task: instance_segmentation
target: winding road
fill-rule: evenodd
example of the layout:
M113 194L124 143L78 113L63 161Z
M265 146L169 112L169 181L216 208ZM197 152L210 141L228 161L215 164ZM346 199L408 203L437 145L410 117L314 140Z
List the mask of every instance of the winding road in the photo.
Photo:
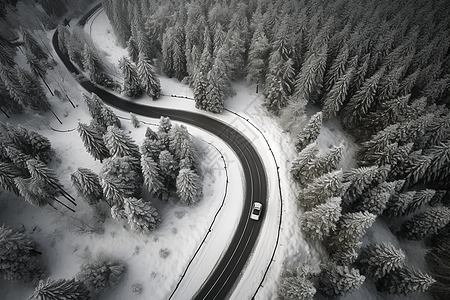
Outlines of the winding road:
M233 236L229 247L224 253L205 282L193 299L226 299L230 294L252 252L262 226L265 209L259 221L254 221L249 219L252 204L256 201L262 203L266 208L267 192L267 177L263 163L258 153L250 141L236 129L215 118L202 114L187 111L143 105L123 99L96 86L86 78L80 79L84 77L63 52L58 48L58 33L56 30L52 38L53 48L65 66L73 75L77 77L80 84L86 91L95 93L106 103L118 109L153 118L158 118L165 115L171 119L193 125L201 128L220 138L231 147L236 154L243 168L245 183L245 193L243 209L236 231ZM96 6L79 21L80 25L84 26L86 20L100 7Z

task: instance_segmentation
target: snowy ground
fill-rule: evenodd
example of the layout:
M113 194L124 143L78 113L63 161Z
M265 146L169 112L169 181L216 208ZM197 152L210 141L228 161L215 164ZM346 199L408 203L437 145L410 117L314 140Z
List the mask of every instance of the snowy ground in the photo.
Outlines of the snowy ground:
M67 230L61 221L54 223L55 213L52 209L39 209L28 204L22 199L8 192L0 192L0 222L15 228L23 226L25 230L38 244L38 249L43 252L42 259L49 267L52 279L69 278L74 276L86 255L102 252L127 262L126 277L115 287L102 294L99 299L168 299L186 269L189 262L207 233L215 214L219 211L225 193L226 175L223 161L215 148L204 143L205 149L203 168L205 179L204 197L201 202L192 207L152 200L163 221L154 233L147 235L135 234L111 218L107 218L104 225L105 233L101 235L76 235ZM227 111L216 117L231 124L242 132L254 143L266 165L269 182L269 202L263 228L254 253L231 299L249 299L260 284L275 247L277 248L273 261L255 299L275 299L279 276L283 263L292 268L304 263L316 270L320 262L326 258L326 253L320 244L309 244L303 237L299 224L301 213L296 200L298 189L292 182L289 175L290 163L296 155L290 136L282 131L276 120L267 114L261 106L261 95L255 93L255 88L238 83L233 86L237 94L226 102L226 108L243 115L247 121ZM32 130L38 131L49 138L56 152L55 158L49 165L57 174L69 193L75 196L75 192L70 183L69 175L79 167L86 167L98 172L102 166L86 153L77 132L55 132L44 123L60 130L69 130L75 128L78 122L88 123L90 118L80 96L82 90L60 64L49 77L51 88L61 89L60 85L66 87L65 91L77 106L73 108L69 102L53 97L51 101L62 121L62 125L49 113L43 119L29 116L16 116L9 120L1 116L0 121L23 125ZM241 168L235 155L221 140L189 125L190 132L204 141L213 143L224 156L229 178L228 193L223 207L218 214L211 233L190 266L173 299L189 299L204 281L230 239L240 214L243 193L241 175ZM93 39L114 65L121 56L128 54L117 46L113 32L103 12L84 28L92 34ZM324 124L318 143L322 149L343 143L345 147L343 159L340 166L344 169L354 166L353 156L355 145L349 136L344 133L336 119ZM391 241L394 245L408 250L408 263L418 267L424 267L417 242L400 242L392 235L383 222L378 220L364 238L364 242ZM26 288L0 279L0 299L24 299L32 293L33 288ZM190 100L164 96L154 102L148 99L138 99L140 103L198 111ZM367 282L356 292L341 299L405 299L378 293L372 283ZM187 86L161 75L162 94L192 97L192 92ZM128 121L122 120L123 127L140 145L144 136L145 123L137 130ZM279 169L283 202L281 211L276 165L269 148L273 151ZM89 212L89 207L78 198L77 215ZM131 286L138 283L143 285L142 293L138 295L132 293ZM282 223L279 241L276 245L277 225L282 212ZM138 120L154 125L159 121L138 116ZM423 294L408 296L408 299L425 299ZM170 254L165 258L160 257L160 250L167 250ZM114 110L121 117L129 118L127 113ZM268 142L264 138L249 122L255 125L264 135ZM18 56L18 63L23 64L22 58ZM315 113L312 107L307 114Z

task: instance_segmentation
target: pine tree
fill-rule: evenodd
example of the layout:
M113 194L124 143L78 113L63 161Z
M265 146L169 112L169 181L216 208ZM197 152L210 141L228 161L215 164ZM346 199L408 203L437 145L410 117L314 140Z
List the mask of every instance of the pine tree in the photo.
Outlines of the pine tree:
M48 60L49 56L44 50L43 48L36 40L30 32L22 28L21 27L21 32L25 48L32 53L39 60L44 60L44 61Z
M406 295L413 292L424 292L428 290L436 281L436 280L426 273L418 269L411 268L405 266L397 269L388 273L377 282L377 290L390 294L402 295Z
M436 116L437 111L433 112L424 112L422 115L416 116L407 122L400 123L397 130L396 134L394 137L397 142L402 145L407 143L412 142L416 145L420 144L422 139L426 132L426 128L431 124L433 120Z
M181 202L189 205L193 205L199 201L203 194L202 187L202 183L200 177L192 170L184 168L180 170L177 177L176 182L177 193L180 198Z
M171 121L169 117L163 117L163 115L160 119L160 121L158 127L158 133L164 133L168 134L170 131L172 127L172 125Z
M180 82L186 75L186 61L184 41L184 36L183 31L181 26L178 21L174 26L167 28L163 36L162 50L163 60L163 70L169 78L176 77Z
M181 150L182 155L183 155L179 161L179 169L185 168L194 170L195 171L200 175L200 170L198 161L198 152L196 146L190 141L186 141L182 143Z
M118 199L117 203L111 206L111 211L110 209L111 215L111 217L116 220L122 222L128 222L127 216L124 209L123 204L125 200L126 199L122 196L124 195L120 195L120 191L116 192L112 191L113 193L117 193L118 197Z
M35 299L42 300L90 300L91 298L89 294L89 291L83 282L78 281L73 278L71 279L61 279L51 282L49 278L44 284L43 280L40 281L33 294L27 300L35 298Z
M291 167L291 171L290 171L294 179L299 182L303 181L303 177L308 173L307 165L311 163L313 161L317 154L318 150L317 145L314 143L310 143L306 148L301 151L297 157L293 162Z
M247 50L249 46L250 36L249 25L247 16L248 8L246 3L238 3L232 12L227 34L224 45L228 54L229 61L228 61L230 76L232 80L242 77L244 74L244 68L241 67L246 65L246 60Z
M225 102L226 98L231 94L231 81L226 64L226 55L225 51L222 47L218 52L216 56L213 60L211 68L207 74L206 79L208 83L206 90L206 101L204 106L206 110L215 113L221 113L224 107Z
M303 129L303 125L306 121L306 110L307 102L305 99L295 98L295 96L291 96L291 98L286 107L281 111L280 122L284 130L291 133L295 135L299 134Z
M57 33L58 41L58 46L62 53L66 55L68 55L69 51L68 48L68 44L70 40L70 36L71 34L67 28L67 27L61 24L59 25L58 25L56 29Z
M207 79L209 84L206 89L206 97L205 110L215 113L221 113L224 107L226 95L224 89L224 85L225 83L223 79L217 72L217 67L211 70L208 74ZM214 72L211 71L214 70Z
M1 135L5 144L9 144L13 147L34 158L40 159L41 161L46 162L50 161L53 154L53 150L50 142L46 137L36 132L29 130L21 125L20 124L15 128L7 123L4 127L4 131Z
M126 41L130 38L131 32L130 23L128 17L129 17L128 10L128 2L104 1L103 6L113 28L114 32L117 37L119 43L122 47L126 47Z
M243 36L242 32L230 28L222 45L222 49L226 54L226 62L230 79L235 80L243 77L245 68L241 67L246 65L246 42L247 42ZM232 16L237 16L237 12L236 14Z
M226 26L219 23L216 28L213 34L213 56L217 56L217 55L222 48L223 50L223 46L225 42L226 37L226 33L224 29Z
M16 168L15 168L14 164L0 161L0 186L4 189L13 192L17 195L19 195L19 191L15 183L14 178L17 177L21 176L23 174Z
M259 22L255 31L254 31L250 46L248 55L247 74L247 82L251 84L263 84L266 74L266 65L270 48L269 43L264 31L263 23Z
M130 121L131 125L135 128L139 128L140 126L140 122L136 115L134 113L130 112Z
M379 108L375 111L370 113L364 118L364 122L355 130L361 138L366 139L366 137L373 135L389 126L401 121L403 121L404 116L409 114L410 107L408 104L411 95L409 93L408 95L395 98L382 103L381 103Z
M28 145L26 133L25 131L20 129L21 127L15 127L9 123L3 124L5 123L0 123L1 128L0 126L2 141L2 143L5 148L12 147L24 153L29 154L30 150Z
M142 156L141 161L143 175L144 179L144 183L147 189L153 196L158 198L162 200L164 198L165 188L164 183L164 179L161 174L158 166L156 162L150 157Z
M429 235L437 233L441 229L445 227L450 221L450 208L444 206L442 207L431 207L423 212L416 214L410 219L402 223L400 229L399 234L400 236L410 240L420 240Z
M346 266L354 263L358 257L358 253L360 245L361 244L357 244L355 245L354 245L350 248L346 249L342 252L335 252L331 257L331 261L337 264L337 265L341 265Z
M408 160L405 164L403 175L407 182L407 186L412 186L425 178L426 178L427 172L430 168L432 157L429 155L422 155L420 150L415 152L411 153Z
M50 140L46 137L34 131L28 130L20 125L18 125L18 129L24 131L27 143L29 146L29 151L30 155L46 163L50 162L55 150L52 149Z
M110 209L116 208L123 211L123 207L124 199L128 196L132 196L130 195L135 191L128 191L125 183L118 179L113 177L106 177L104 178L99 176L100 180L100 184L101 184L104 197L103 198L107 204L112 208ZM114 216L113 214L113 218L118 219Z
M135 66L125 57L122 57L119 61L119 68L121 69L124 79L123 91L126 96L132 97L136 97L141 95L143 91L140 85L139 80L138 73Z
M211 39L205 35L205 31L209 36L209 32L205 15L206 10L197 3L192 3L188 6L187 13L187 18L186 23L184 27L185 39L185 45L186 65L188 73L192 73L195 68L195 66L198 62L198 56L197 49L200 50L206 48L207 39Z
M362 274L375 281L385 276L389 273L397 270L405 266L405 259L406 257L404 251L400 249L396 249L391 243L383 243L376 244L370 244L362 248L358 258L356 264Z
M314 179L306 188L301 190L297 198L301 206L306 210L310 210L317 205L324 204L329 198L336 197L340 196L342 192L342 169L337 171L331 172Z
M38 160L34 159L30 159L26 161L27 167L31 177L32 184L36 186L45 191L45 193L53 198L55 198L61 195L71 202L75 205L75 199L69 194L65 191L64 187L60 182L57 176L52 169L48 168L44 163Z
M316 293L316 289L313 283L309 280L305 274L296 274L298 273L287 270L283 272L281 282L278 288L277 295L276 299L281 300L313 300Z
M150 59L156 58L159 51L158 49L157 51L156 42L155 44L151 42L147 34L146 33L145 28L142 29L137 31L135 38L136 39L139 53L143 53L143 55ZM144 22L141 23L144 24Z
M431 157L431 161L426 173L427 173L426 180L430 182L437 180L444 183L446 177L447 179L450 174L450 141L446 141L448 142L438 144L431 147L428 152Z
M79 33L81 31L78 27L74 28L71 35L69 35L69 41L67 45L68 53L70 60L76 64L80 69L84 71L83 56L84 45L85 43L77 32L77 28Z
M0 274L5 280L9 280L13 282L20 282L30 284L35 284L46 275L47 272L46 267L35 257L39 253L36 249L36 245L31 239L26 237L22 232L9 228L4 225L0 227Z
M353 49L352 31L354 30L352 22L348 22L347 24L343 25L342 29L337 29L335 33L334 31L329 41L330 53L330 57L335 57L336 62L342 60L337 60L337 56L342 56L346 50L345 48ZM340 11L344 11L346 9L342 7L344 6L338 4L336 7L332 7ZM351 54L349 53L348 57ZM356 29L355 31L354 33L356 33Z
M198 68L194 69L193 80L192 79L193 90L195 102L195 108L206 110L207 106L207 97L208 81L207 77L208 71L211 67L212 63L212 59L210 51L207 47L205 47L201 56Z
M264 13L262 17L265 32L268 34L268 39L271 40L273 39L274 31L275 24L277 19L276 10L277 9L274 4L269 2L267 5L266 11Z
M325 92L329 92L337 80L343 76L346 70L347 60L348 60L350 51L347 43L345 43L340 50L336 57L333 61L331 65L327 70L324 77L324 84L323 84Z
M423 140L426 140L426 144L423 148L430 148L445 142L449 135L450 131L450 113L447 113L433 119L431 123L427 127L425 135Z
M394 124L387 127L371 137L371 139L367 141L362 143L361 147L358 152L358 156L359 160L367 164L375 160L379 157L384 154L389 144L393 143L395 138L396 133L398 128L398 124Z
M26 101L26 106L29 110L37 112L38 111L46 111L49 109L50 105L48 101L47 97L39 81L31 73L20 67L16 67L17 79L18 79L24 93L28 98L27 103Z
M389 174L390 166L386 165L387 166L376 167L378 166L365 167L361 167L356 169L352 169L344 172L342 183L348 183L349 185L342 198L344 204L351 204L361 196L368 189L381 183L386 180Z
M92 118L97 120L97 119L101 118L101 110L104 105L101 99L94 93L91 94L91 96L85 95L87 94L82 93L82 96L84 100L90 114Z
M330 234L330 232L336 230L336 224L339 219L341 215L341 200L338 196L333 198L330 198L327 202L316 206L310 211L305 212L302 216L302 229L304 233L312 239L315 240L321 241Z
M407 65L406 63L402 62L401 65L393 69L386 73L380 81L377 90L377 96L380 102L382 103L396 98L398 94L400 87L400 82L405 73L406 73Z
M265 83L265 100L264 105L268 110L276 115L278 115L281 109L285 107L288 102L288 98L292 92L292 88L294 83L294 72L292 59L284 60L281 53L276 49L270 53Z
M343 153L343 147L341 144L340 146L329 149L316 157L313 162L312 168L310 168L310 173L309 178L316 178L335 170L339 164Z
M14 55L15 53L10 47L6 46L0 45L0 64L11 68L16 64L14 60Z
M296 179L300 184L304 186L311 182L315 178L319 177L336 169L342 155L342 147L335 147L335 148L327 150L314 157L310 160L304 163L301 168L301 176L297 175ZM294 163L298 163L295 160Z
M98 254L95 258L90 259L86 262L80 266L80 271L77 273L76 278L79 282L83 282L87 288L89 290L95 294L105 290L110 287L117 285L118 283L125 274L126 268L124 262L111 258L106 255L102 254Z
M5 148L5 152L8 158L20 171L22 173L28 177L29 173L26 163L29 160L34 158L29 155L24 153L20 150L13 146L6 146Z
M101 184L103 189L103 194L107 202L111 206L115 205L122 207L124 198L134 197L138 197L140 196L143 179L141 169L139 162L135 157L127 156L120 157L115 156L105 160L99 175Z
M403 96L410 94L415 86L421 73L421 69L419 68L412 73L405 77L400 83L398 94L398 95Z
M345 102L350 89L350 85L354 77L356 71L354 67L350 67L344 74L335 81L333 85L323 98L322 103L322 111L324 120L328 120L332 118L337 116L341 110Z
M169 137L170 141L169 145L169 149L175 156L178 160L182 159L186 157L188 151L194 151L191 150L194 146L186 126L182 125L175 124L171 129L169 133Z
M367 212L356 212L354 213L346 213L342 215L337 225L337 230L333 232L328 242L328 248L331 253L340 252L344 252L354 248L358 249L361 245L360 239L363 237L367 229L371 227L377 216Z
M25 54L26 62L30 68L30 69L32 73L36 78L40 78L45 82L44 76L45 77L47 73L47 67L44 63L43 61L38 60L34 54L27 50L25 50Z
M100 182L98 174L89 169L80 167L74 172L70 174L71 181L77 192L79 196L81 196L88 204L93 205L97 204L103 197L103 191Z
M409 192L401 193L397 193L393 195L386 205L386 209L383 211L383 215L389 217L394 218L407 215L407 209L413 198L416 193L416 191L407 191Z
M93 82L101 85L106 86L110 85L114 80L105 72L105 67L103 63L97 54L97 50L93 48L87 44L85 44L83 54L83 64L85 70L89 71L89 79Z
M0 69L0 80L3 84L6 90L8 91L9 95L17 105L21 107L20 111L26 111L24 112L34 113L29 106L28 100L29 100L27 95L19 81L16 70L11 68L6 68L8 67L4 66Z
M407 202L407 205L405 211L404 209L404 214L407 215L415 212L421 208L424 204L426 204L430 203L432 199L436 192L435 190L431 189L426 189L424 190L416 191L413 196L411 200Z
M174 183L177 176L178 171L178 167L173 155L168 151L166 150L162 150L159 156L158 165L160 169L161 173L165 179L166 186L171 186L173 182Z
M350 269L346 266L339 266L332 262L328 262L328 263L320 265L321 272L319 275L318 286L317 290L324 296L329 299L335 299L348 293L354 292L356 290L362 285L365 280L365 276L359 274L359 271L356 269Z
M155 100L160 97L161 89L160 82L149 59L142 53L139 54L139 59L137 64L137 68L139 80L143 89L144 89L148 96Z
M438 78L431 82L427 84L423 91L425 96L429 99L434 102L440 102L441 98L447 94L448 94L448 86L450 83L450 75L446 74L443 78Z
M151 204L150 202L145 202L141 199L131 198L125 198L124 203L124 208L130 228L141 233L147 234L155 230L158 225L161 221L160 217L155 208Z
M106 158L111 156L108 149L105 144L102 135L98 132L91 126L82 123L78 123L77 131L78 131L86 149L88 153L92 155L97 161L97 158L101 162Z
M166 149L166 147L162 140L155 133L156 137L157 138L146 138L144 139L142 147L141 146L142 155L147 157L151 157L152 159L156 161L158 159L160 152Z
M398 191L396 189L400 184L397 182L384 182L370 189L363 194L358 202L356 203L355 208L356 211L367 211L373 214L377 215L381 215L387 206L387 204L390 200L394 193ZM401 186L402 186L404 182L402 179Z
M0 75L0 107L2 111L4 114L11 113L19 114L23 112L24 108L11 96L7 88L1 79L1 73Z
M117 128L121 128L121 124L120 120L117 115L113 112L111 108L106 106L102 106L100 109L100 114L95 120L99 125L103 127L104 131L106 131L109 126L114 126Z
M319 112L311 116L311 117L307 124L303 129L297 136L297 139L295 145L297 151L300 152L308 145L316 140L320 133L321 128L322 124L322 114L323 113Z
M308 102L316 102L323 86L323 79L326 67L328 47L326 43L317 48L308 56L303 64L295 82L295 97L297 98L306 100Z
M376 90L379 82L385 71L385 68L381 68L373 76L366 80L364 82L361 88L350 98L349 102L343 110L342 120L345 127L350 128L355 128L367 114L370 108L375 104L375 100Z
M450 236L448 233L436 235L432 240L432 244L425 254L425 260L427 264L427 268L431 276L437 280L437 281L429 290L430 293L438 299L445 299L449 296L449 292L450 292L448 288L449 278L448 279L449 267L448 262L450 258L449 256L450 242Z
M361 163L362 165L369 164L375 164L379 166L386 165L391 165L391 173L390 177L395 178L398 174L403 173L402 169L403 169L410 156L414 145L413 143L409 143L399 147L398 143L393 143L387 145L383 151L377 152L373 154L368 155L367 160Z
M140 55L137 43L134 37L135 36L131 36L127 42L126 41L128 55L130 58L132 62L137 63L138 61L139 53Z
M103 138L106 146L108 149L111 156L117 156L121 157L128 156L133 157L140 160L141 155L139 150L139 146L133 141L131 137L122 130L114 126L109 126L106 133Z
M229 22L229 17L230 13L228 5L226 5L220 2L216 2L210 7L207 18L208 24L212 31L216 31L218 26L220 25L224 25Z
M158 134L152 130L149 126L147 126L145 134L145 138L151 140L157 140L158 138Z

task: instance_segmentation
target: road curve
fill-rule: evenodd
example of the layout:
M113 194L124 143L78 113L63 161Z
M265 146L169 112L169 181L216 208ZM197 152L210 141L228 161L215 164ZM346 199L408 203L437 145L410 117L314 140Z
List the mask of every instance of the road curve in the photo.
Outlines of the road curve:
M157 119L161 116L166 116L173 120L190 124L201 128L220 138L232 148L242 165L245 182L245 193L243 209L236 231L233 236L230 245L205 282L193 299L226 299L230 294L253 249L262 226L264 218L264 209L260 221L254 221L249 219L252 203L256 201L261 203L267 208L267 176L260 156L249 140L237 130L218 120L205 115L187 111L142 105L119 97L98 87L85 78L62 51L58 48L58 32L55 31L52 41L55 51L67 69L77 78L79 83L86 91L95 93L106 103L121 110ZM97 5L78 22L83 26L86 20L98 9Z

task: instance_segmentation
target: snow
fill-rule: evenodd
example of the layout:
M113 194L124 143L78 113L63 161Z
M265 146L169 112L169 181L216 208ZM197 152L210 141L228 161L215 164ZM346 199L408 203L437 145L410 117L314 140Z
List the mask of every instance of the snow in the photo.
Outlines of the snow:
M99 299L168 299L175 288L179 284L172 299L190 299L204 282L230 241L241 212L243 195L242 168L232 150L218 138L187 124L189 132L200 139L205 151L202 166L204 177L204 197L197 205L190 207L181 204L156 200L144 192L143 198L152 201L163 221L153 233L146 235L135 233L108 216L103 226L105 230L104 234L77 235L67 230L61 222L54 223L55 213L52 209L42 209L31 206L22 199L6 191L0 192L0 221L13 228L24 226L27 234L37 242L39 250L43 252L41 259L49 268L51 279L70 278L74 276L86 255L102 252L126 263L126 275L116 286L101 294ZM266 165L269 185L269 198L262 230L255 249L230 299L251 299L255 291L259 288L255 299L276 299L277 286L283 265L294 268L301 264L308 265L311 270L318 270L320 262L329 259L321 243L311 243L304 238L299 222L302 212L296 199L298 188L290 179L290 165L296 155L292 138L281 129L277 120L262 108L262 95L256 93L256 87L249 87L239 82L232 85L237 94L226 102L227 109L240 114L242 118L228 111L218 116L196 110L192 100L171 97L166 95L193 97L192 92L187 86L161 75L162 97L155 102L144 97L134 101L144 104L196 111L227 122L242 132L256 147ZM89 123L90 117L80 94L83 90L59 62L48 77L50 86L60 89L57 84L64 85L67 93L77 106L73 108L69 102L52 97L51 103L62 120L62 125L48 112L43 118L24 115L8 119L0 115L0 121L23 125L48 137L56 153L55 158L49 165L56 173L68 192L75 197L75 190L71 185L69 175L79 167L89 168L98 173L102 165L86 152L75 128L78 122ZM85 27L101 50L106 53L111 63L117 66L118 59L127 54L126 50L119 47L105 13L99 13ZM343 143L344 155L339 168L347 169L356 166L353 157L357 147L351 137L343 131L337 119L325 122L316 144L323 149ZM421 254L413 252L418 242L398 241L382 221L377 220L364 238L363 242L390 241L396 246L408 248L408 263L418 261L417 266L423 268L423 259L418 259ZM112 109L121 118L122 127L141 146L147 124L154 129L159 120L136 116L143 124L137 129L131 126L128 113ZM5 299L24 299L32 293L33 288L20 286L0 279L0 295ZM401 299L397 297L378 293L372 283L366 282L359 290L342 298L347 300L360 299ZM77 198L77 215L89 212L89 206ZM133 294L131 287L135 284L141 284L143 288L140 295ZM282 220L279 241L276 240L280 216ZM407 299L423 299L424 294L416 294ZM277 164L280 178L282 202L280 196L277 172ZM318 109L308 107L308 118ZM59 130L72 130L67 132L55 132L45 124ZM160 255L161 250L169 252L164 259ZM199 247L206 235L205 244ZM207 233L214 219L211 232ZM271 257L276 246L275 256Z

